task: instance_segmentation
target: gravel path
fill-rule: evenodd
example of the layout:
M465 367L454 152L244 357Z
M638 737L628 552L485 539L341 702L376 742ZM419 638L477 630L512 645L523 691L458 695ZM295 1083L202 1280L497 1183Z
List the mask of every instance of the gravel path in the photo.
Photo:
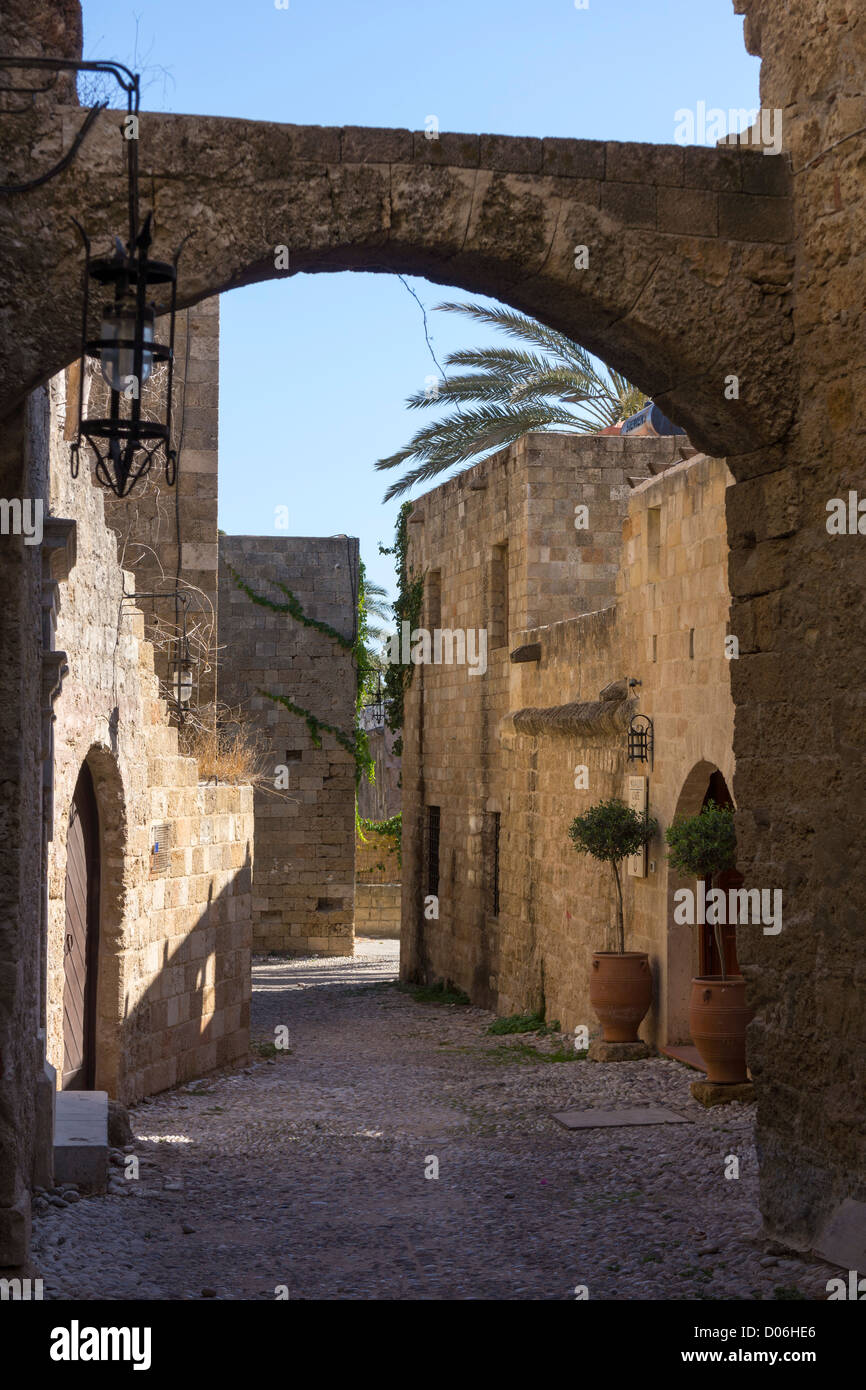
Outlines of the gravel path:
M760 1241L752 1107L737 1104L705 1112L688 1094L694 1072L668 1059L612 1064L549 1060L562 1050L562 1039L487 1035L491 1015L474 1007L417 1002L395 985L397 942L359 941L356 958L254 962L253 1035L257 1050L249 1067L208 1077L136 1107L131 1116L140 1175L127 1181L119 1152L110 1194L78 1200L38 1199L33 1257L49 1298L224 1299L573 1299L578 1285L593 1299L824 1298L833 1269L770 1253ZM551 1118L558 1110L652 1105L675 1109L691 1123L568 1132ZM274 1050L275 1029L288 1028L290 1051ZM729 1155L739 1159L739 1178L724 1177Z

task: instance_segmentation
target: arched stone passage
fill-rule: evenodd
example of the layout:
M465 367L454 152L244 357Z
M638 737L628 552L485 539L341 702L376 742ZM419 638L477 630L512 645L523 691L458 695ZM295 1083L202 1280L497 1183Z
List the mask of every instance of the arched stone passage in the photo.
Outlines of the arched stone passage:
M407 130L286 126L227 119L146 114L141 117L140 162L143 206L154 206L158 256L168 257L184 235L191 235L181 261L180 302L186 305L233 287L304 271L357 269L408 273L498 298L567 333L636 381L709 452L724 456L779 440L790 420L787 307L792 268L787 162L747 148L710 149L443 133L437 142ZM27 198L0 200L0 219L17 218L18 252L9 266L8 301L29 305L0 371L4 386L0 415L8 413L22 393L73 359L77 348L82 253L70 215L80 218L97 246L125 225L122 143L117 112L100 117L70 170ZM81 109L70 107L33 114L17 163L46 163L68 149L81 123ZM277 246L288 249L289 271L275 269ZM739 399L726 399L726 379L738 377ZM32 245L19 223L22 217L36 219ZM45 272L46 246L51 248L51 274Z

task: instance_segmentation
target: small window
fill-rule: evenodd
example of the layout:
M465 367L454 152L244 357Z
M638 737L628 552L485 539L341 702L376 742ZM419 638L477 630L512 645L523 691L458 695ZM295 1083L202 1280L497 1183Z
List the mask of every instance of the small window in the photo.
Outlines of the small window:
M301 761L303 756L302 750L298 749L291 749L286 750L285 759L285 763Z
M427 896L439 896L439 853L440 831L440 808L436 806L428 806L427 811Z
M425 578L426 614L428 631L432 632L437 628L441 628L441 570L430 570Z
M652 660L654 663L657 662L657 635L653 633L652 640Z
M694 659L695 650L694 643L694 635L695 631L692 627L689 631L689 658Z
M342 910L343 906L343 900L332 898L319 898L317 901L317 912L337 912Z
M661 506L649 507L647 513L647 579L651 582L657 581L660 576L661 530Z
M490 616L489 621L490 645L494 648L508 645L509 637L508 546L507 542L492 547L490 566Z

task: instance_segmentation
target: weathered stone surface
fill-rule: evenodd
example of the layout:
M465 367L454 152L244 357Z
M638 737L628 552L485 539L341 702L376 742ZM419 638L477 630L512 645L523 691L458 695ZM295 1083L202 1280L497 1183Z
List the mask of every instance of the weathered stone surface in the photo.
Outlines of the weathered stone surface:
M441 133L438 141L405 131L310 128L214 118L142 115L140 147L141 178L155 200L157 254L170 256L182 230L193 234L182 259L178 301L187 305L231 287L287 274L275 265L275 247L288 246L291 272L345 268L397 270L505 298L607 356L653 396L668 396L698 445L720 451L778 437L790 417L790 405L766 362L788 362L784 304L777 296L758 313L759 298L736 253L729 261L723 293L717 293L681 235L715 242L713 186L727 190L745 155L703 150L700 197L666 201L685 179L686 152L676 147ZM94 124L72 168L23 203L0 205L0 222L15 253L4 260L4 303L30 302L30 313L20 325L6 320L16 350L0 361L0 415L7 413L24 392L70 360L75 353L80 251L69 215L83 218L95 246L107 241L124 219L117 113L105 113ZM18 123L9 174L24 177L68 149L82 122L78 107L36 111ZM785 197L765 199L740 192L728 195L744 200L728 211L724 244L732 249L786 236ZM748 338L761 371L744 372L736 410L718 389L718 375L706 361L707 335L696 330L711 314L720 344ZM47 236L53 241L56 270L48 290L37 250ZM588 246L589 265L575 269L575 246ZM38 219L38 238L16 222ZM703 398L714 403L718 420L702 409Z
M417 573L438 573L438 583L425 587L424 625L435 626L434 596L450 627L487 630L487 672L478 679L464 666L420 665L406 694L403 769L403 979L452 979L474 999L504 1015L543 1007L569 1031L593 1018L587 990L590 953L607 946L615 902L611 870L576 854L566 834L572 817L599 799L626 794L628 774L649 773L648 765L626 763L629 719L638 709L655 720L656 758L651 777L650 809L665 828L677 812L697 812L715 769L733 783L733 708L725 643L730 609L726 585L725 504L731 478L723 462L698 455L681 461L679 439L533 434L423 496L424 525L410 528L410 563ZM649 953L656 978L655 1000L640 1033L651 1044L687 1039L691 977L699 971L696 931L670 922L669 906L674 884L661 839L649 846L647 877L623 876L630 945ZM438 919L424 915L430 887L428 812L440 807ZM541 646L540 662L511 663L516 644ZM493 915L496 816L499 836L499 914ZM588 529L575 528L576 508L588 508ZM629 473L642 478L636 489L627 488ZM631 688L623 671L643 682Z
M54 1148L54 1181L59 1186L68 1183L91 1194L105 1192L108 1179L108 1097L104 1091L71 1090L59 1092L57 1097Z
M220 697L231 707L242 706L261 735L268 782L255 790L255 858L252 883L252 944L256 951L352 953L355 867L355 760L331 729L354 736L355 684L352 652L329 633L307 626L289 614L257 605L235 584L231 570L257 594L279 604L288 600L279 583L290 589L308 619L327 624L349 642L353 639L358 575L358 541L347 537L324 538L220 536L220 641L226 650L220 671ZM282 697L332 728L320 729L318 748L304 717L268 697Z
M587 1055L587 1060L595 1062L610 1062L642 1060L651 1055L650 1048L645 1042L639 1041L631 1043L616 1043L607 1041L599 1037L591 1040Z
M714 1083L704 1080L697 1080L691 1084L690 1091L694 1099L707 1108L734 1102L750 1103L755 1101L755 1088L752 1082L724 1084Z
M114 1100L108 1100L108 1143L111 1148L122 1148L135 1141L129 1121L129 1115L125 1106Z

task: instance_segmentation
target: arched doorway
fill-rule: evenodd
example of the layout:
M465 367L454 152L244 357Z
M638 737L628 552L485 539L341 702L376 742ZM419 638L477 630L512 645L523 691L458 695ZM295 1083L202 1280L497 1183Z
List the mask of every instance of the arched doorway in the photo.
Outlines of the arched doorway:
M720 975L722 971L715 930L712 925L704 923L699 928L699 971L701 975ZM711 774L701 809L712 801L719 807L734 807L733 799L722 773L717 770ZM718 928L722 939L725 958L725 973L732 975L740 974L736 948L736 926L727 922ZM709 875L705 880L706 892L713 886L726 892L730 889L740 887L744 879L735 867L717 876L714 884Z
M65 896L62 1089L93 1089L95 1081L96 1061L96 1016L100 898L100 843L98 810L92 775L85 763L79 774L71 804L67 837Z
M666 1051L677 1056L676 1049L686 1049L697 1058L690 1035L688 1014L692 980L697 974L721 974L718 952L712 925L677 924L674 919L674 900L677 889L695 889L695 881L678 874L670 865L667 880L667 998ZM721 806L733 806L734 802L724 775L716 764L703 759L694 766L682 786L673 819L698 814L710 800ZM727 926L722 930L727 973L739 973L736 954L735 927ZM735 869L719 877L715 886L725 889L740 886L742 879Z

